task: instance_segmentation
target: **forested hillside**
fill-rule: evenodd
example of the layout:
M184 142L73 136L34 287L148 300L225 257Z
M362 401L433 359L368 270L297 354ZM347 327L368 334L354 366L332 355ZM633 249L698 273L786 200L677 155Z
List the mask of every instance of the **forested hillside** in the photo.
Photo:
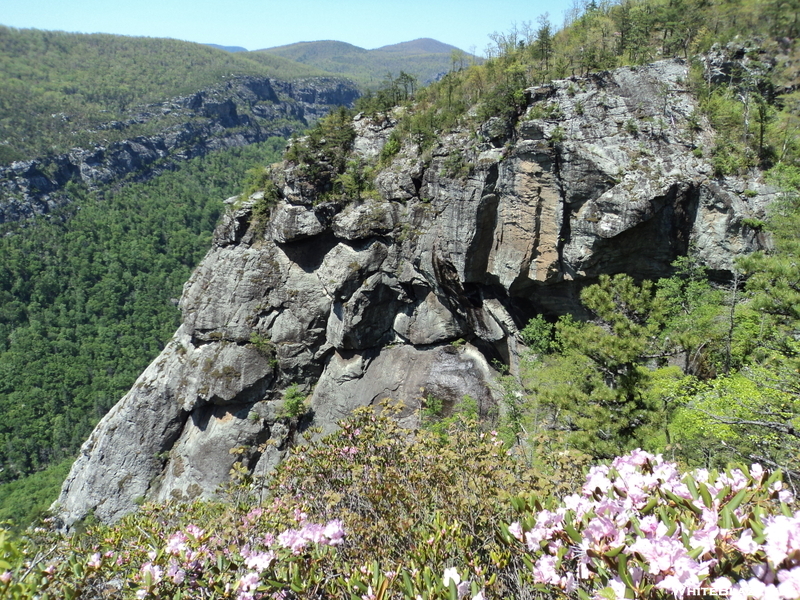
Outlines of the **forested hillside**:
M147 183L83 194L63 213L6 228L0 242L0 392L2 481L7 482L72 457L101 416L115 404L171 336L178 323L177 301L184 281L208 249L211 233L223 208L222 200L242 190L249 168L278 160L284 141L278 137L271 142L215 153L188 163ZM0 485L0 514L22 519L31 506L2 504L2 499L14 490ZM51 501L60 482L52 482L43 507Z
M462 66L482 61L480 59L452 46L427 39L414 41L368 50L342 42L331 41L304 42L251 52L247 56L260 61L272 56L281 57L338 75L350 78L371 89L381 86L388 77L398 77L402 72L412 77L421 85L428 83L452 69L454 65Z
M275 56L263 57L254 62L242 54L234 54L202 45L176 40L14 29L0 26L0 164L63 152L73 148L149 134L172 124L166 115L163 121L121 130L107 127L97 128L102 124L126 119L130 110L146 104L193 93L233 76L248 75L286 79L319 75L319 70Z

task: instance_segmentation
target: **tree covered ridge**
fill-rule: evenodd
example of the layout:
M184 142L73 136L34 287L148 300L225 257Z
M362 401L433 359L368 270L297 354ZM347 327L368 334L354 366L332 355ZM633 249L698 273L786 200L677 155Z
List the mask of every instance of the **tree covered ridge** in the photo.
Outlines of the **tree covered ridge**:
M405 95L398 79L391 79L384 88L363 98L359 108L370 114L380 114L401 103L415 106L401 115L398 133L428 149L440 135L458 124L475 129L492 117L499 117L511 125L520 118L525 107L525 89L555 80L588 75L594 72L677 57L689 61L692 73L684 86L700 99L703 111L718 135L714 147L695 147L696 154L711 158L718 176L743 173L750 169L765 169L780 163L795 164L800 153L798 142L800 102L798 59L799 51L794 39L797 9L792 3L763 0L732 2L728 0L623 0L616 2L588 2L568 14L565 27L558 29L545 13L535 24L525 23L506 32L492 34L485 64L477 65L455 60L450 71L439 82ZM700 114L688 126L696 132L701 128ZM556 113L544 115L556 121L564 116Z
M469 55L454 47L429 40L417 40L387 47L367 50L341 42L328 41L304 42L256 51L249 54L253 59L266 56L281 56L332 73L350 78L369 89L375 89L383 83L387 74L396 74L402 71L408 72L421 82L426 83L434 80L450 69L454 60L481 62L477 57Z
M78 34L0 27L0 163L58 153L80 144L87 131L101 124L128 118L131 110L138 106L196 92L231 77L243 75L289 79L319 75L320 71L277 56L252 61L242 54L233 54L198 44L166 39L125 37L103 34ZM114 135L114 130L97 133L92 139L100 141Z

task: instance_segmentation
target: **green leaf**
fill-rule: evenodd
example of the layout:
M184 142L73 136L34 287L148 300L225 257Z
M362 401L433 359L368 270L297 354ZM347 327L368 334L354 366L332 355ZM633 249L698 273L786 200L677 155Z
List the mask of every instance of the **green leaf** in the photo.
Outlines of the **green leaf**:
M627 555L621 554L618 561L618 568L617 570L620 578L627 587L632 589L634 586L632 579L627 567Z
M449 582L449 599L452 600L458 600L458 593L457 588L455 582L451 579Z
M732 516L731 512L727 504L722 510L720 514L721 518L722 528L725 529L730 529L733 527Z
M706 484L702 482L699 487L699 492L703 499L703 502L706 508L712 508L713 502L710 493Z
M614 558L619 555L621 551L625 548L625 544L616 548L614 548L605 553L605 557L606 556L610 558Z
M693 499L696 500L699 498L699 493L696 485L692 477L687 477L685 482L691 494Z
M775 470L770 476L766 482L763 487L769 489L774 482L782 478L782 472L779 470Z
M402 574L403 584L406 594L410 597L414 597L414 587L410 578L407 572L403 570Z
M510 498L510 502L513 508L517 512L522 512L526 509L527 503L525 499L516 495L515 497Z
M658 498L654 496L647 503L643 508L641 512L645 515L649 514L656 506L658 503Z
M725 485L717 494L715 497L716 499L721 501L725 498L731 493L731 489L729 485Z
M678 496L669 490L665 489L663 491L668 498L672 501L678 506L683 506L690 509L694 513L699 515L702 514L702 510L696 506L690 501L684 498Z
M732 511L739 507L742 502L747 494L748 490L747 489L743 489L734 496L734 498L725 506Z
M582 537L574 527L571 522L571 520L565 516L564 525L565 530L571 540L577 544L580 544L582 540Z

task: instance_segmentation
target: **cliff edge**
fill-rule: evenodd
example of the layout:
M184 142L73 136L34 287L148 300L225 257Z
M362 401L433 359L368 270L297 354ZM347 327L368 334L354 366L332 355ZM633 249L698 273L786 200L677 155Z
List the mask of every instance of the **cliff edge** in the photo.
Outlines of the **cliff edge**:
M579 292L602 274L627 273L642 280L670 275L670 263L691 248L716 277L726 277L736 257L764 246L763 235L747 226L747 218L759 217L772 196L762 182L714 177L711 165L694 148L711 146L713 130L692 125L698 106L685 87L687 67L682 61L668 61L566 80L526 90L526 111L515 124L494 117L481 125L477 136L469 129L451 131L424 153L409 139L379 169L372 194L331 202L296 163L285 162L272 175L277 184L269 205L262 196L229 200L229 209L216 231L212 248L186 284L180 304L184 320L169 345L95 429L72 468L54 508L66 528L90 513L107 522L135 509L137 499L189 499L213 494L237 459L259 475L275 467L299 429L317 425L328 431L353 409L391 398L406 404L400 418L412 424L422 399L432 394L449 407L469 394L486 413L498 402L492 365L497 359L514 370L520 350L519 330L534 315L580 314ZM391 114L378 119L359 115L353 122L352 159L375 164L396 123ZM291 383L310 396L307 412L301 418L285 413L282 396Z

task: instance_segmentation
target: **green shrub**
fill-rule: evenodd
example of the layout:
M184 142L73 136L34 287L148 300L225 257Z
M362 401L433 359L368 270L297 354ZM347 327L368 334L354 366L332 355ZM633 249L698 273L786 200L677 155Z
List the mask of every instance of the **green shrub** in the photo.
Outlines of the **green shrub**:
M511 454L495 436L481 432L474 424L459 420L450 427L445 436L426 430L412 432L402 428L392 416L395 408L376 414L370 407L355 411L353 418L341 424L342 429L318 445L298 447L278 469L268 489L287 502L298 497L312 520L341 519L352 534L342 556L355 565L377 560L384 565L416 563L434 568L488 559L489 552L495 547L493 530L499 519L508 509L506 499L515 494L548 487L547 478L537 475ZM436 521L450 528L459 523L461 539L482 540L475 548L467 548L443 535ZM442 405L431 400L429 411L439 413Z
M389 163L394 156L398 154L401 148L401 137L398 131L395 128L390 135L381 151L380 158L380 162L385 165Z
M554 332L554 325L546 321L542 315L536 315L538 316L530 320L520 333L524 342L533 353L540 355L547 354L550 350L552 344Z
M298 174L324 194L332 191L337 177L346 172L351 148L356 135L352 122L352 112L341 106L319 121L305 137L294 140L288 147L284 157L287 162L298 164Z
M306 407L305 403L306 399L306 395L301 392L297 384L293 384L287 388L283 395L283 399L282 416L290 418L298 417L302 415L306 412Z
M446 157L442 165L442 170L445 176L455 179L465 179L471 174L474 164L466 162L462 153L458 151L455 151Z

